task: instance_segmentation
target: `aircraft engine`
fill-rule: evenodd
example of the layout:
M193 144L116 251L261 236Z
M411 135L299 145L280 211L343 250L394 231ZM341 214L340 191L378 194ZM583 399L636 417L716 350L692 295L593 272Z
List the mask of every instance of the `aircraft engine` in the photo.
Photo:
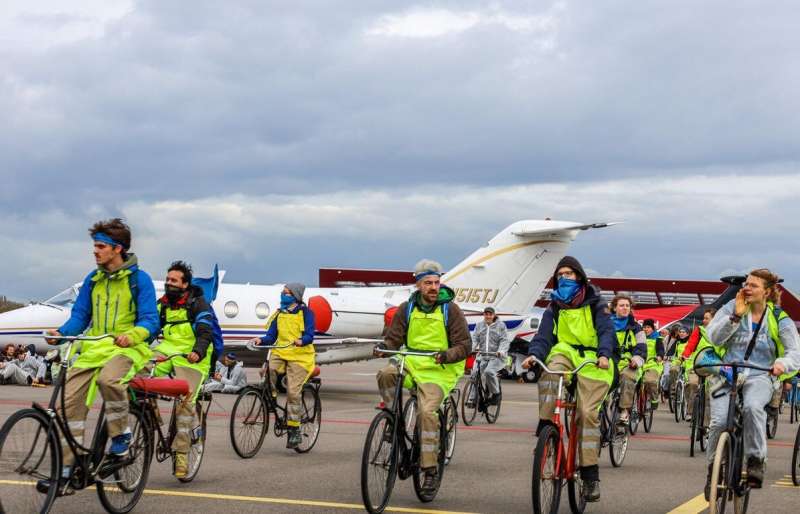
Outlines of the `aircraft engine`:
M330 329L333 317L333 311L328 301L322 296L314 296L309 298L307 304L308 306L314 314L315 324L315 331L325 333Z

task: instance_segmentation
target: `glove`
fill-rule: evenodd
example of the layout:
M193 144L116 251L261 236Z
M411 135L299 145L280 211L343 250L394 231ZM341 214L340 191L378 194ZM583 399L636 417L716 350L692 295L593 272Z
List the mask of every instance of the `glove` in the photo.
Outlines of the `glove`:
M382 342L376 345L373 350L373 355L377 356L378 357L382 356L382 350L386 350L387 348L386 344Z
M728 383L731 384L733 383L733 375L732 368L729 366L721 366L719 372L721 376L725 378Z
M447 352L445 351L439 351L441 352L437 352L435 356L435 360L437 364L443 364L446 362L447 356Z

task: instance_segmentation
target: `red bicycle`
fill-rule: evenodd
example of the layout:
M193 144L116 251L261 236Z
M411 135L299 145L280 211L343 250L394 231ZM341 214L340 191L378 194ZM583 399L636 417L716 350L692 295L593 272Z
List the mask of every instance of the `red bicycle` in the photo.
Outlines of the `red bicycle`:
M577 467L578 436L576 417L576 403L573 390L566 388L566 399L562 400L562 393L564 389L564 376L573 375L587 365L596 363L592 361L585 361L572 371L554 371L547 368L545 364L534 357L534 362L541 366L546 373L560 375L552 424L544 426L538 436L537 445L534 452L532 479L532 501L534 514L554 514L558 512L563 481L567 481L570 508L573 513L579 514L584 511L586 503L582 495L583 484ZM561 421L561 410L564 409L569 429ZM566 447L563 439L566 433L568 441Z

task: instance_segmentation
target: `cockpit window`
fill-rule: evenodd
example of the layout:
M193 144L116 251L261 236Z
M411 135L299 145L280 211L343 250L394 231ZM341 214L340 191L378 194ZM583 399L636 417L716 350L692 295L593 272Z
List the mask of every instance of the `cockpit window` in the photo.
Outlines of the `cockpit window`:
M44 303L58 306L67 308L71 308L74 304L77 298L79 287L73 286L48 299Z

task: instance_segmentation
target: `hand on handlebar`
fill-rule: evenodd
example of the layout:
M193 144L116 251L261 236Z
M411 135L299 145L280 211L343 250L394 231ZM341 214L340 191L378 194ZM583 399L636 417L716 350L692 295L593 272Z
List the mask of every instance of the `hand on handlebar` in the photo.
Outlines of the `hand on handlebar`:
M785 373L786 371L785 367L782 363L775 361L772 367L771 374L776 377L781 375Z
M119 334L115 339L114 343L118 346L122 348L126 348L130 346L132 343L130 337L124 334Z
M50 345L54 345L58 344L59 340L59 339L56 338L63 336L62 335L58 330L54 329L47 330L48 335L56 336L53 338L45 338L46 342Z
M597 366L602 369L609 369L609 360L606 356L603 356L599 357L597 362Z
M191 363L196 363L200 361L200 356L196 352L192 352L187 356L187 360Z
M446 351L439 351L441 352L437 352L434 358L437 364L441 364L445 363L447 354Z
M380 358L385 356L385 354L380 350L386 349L386 345L383 343L379 343L374 347L373 351L373 355Z

